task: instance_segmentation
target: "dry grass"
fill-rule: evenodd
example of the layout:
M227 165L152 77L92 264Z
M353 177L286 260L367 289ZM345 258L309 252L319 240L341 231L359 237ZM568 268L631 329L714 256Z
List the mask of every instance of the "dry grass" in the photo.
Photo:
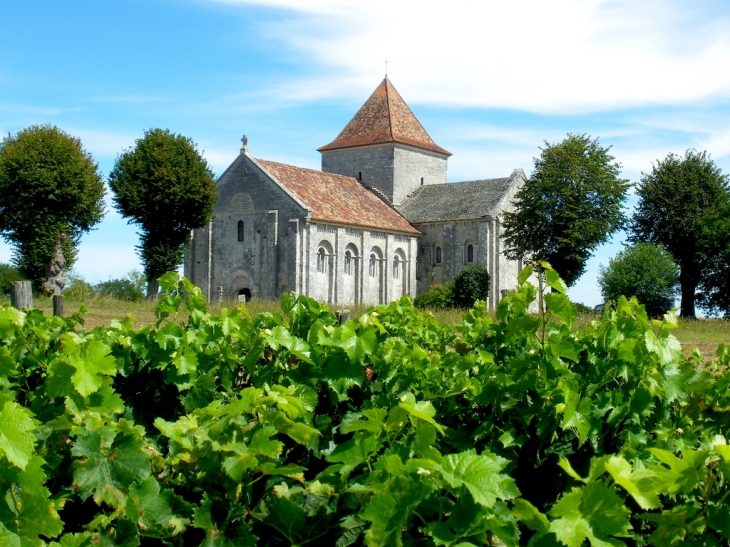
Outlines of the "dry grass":
M128 315L134 316L136 328L154 324L156 320L154 312L155 303L147 301L136 303L105 299L91 299L84 302L65 301L65 313L69 315L76 312L83 303L87 310L83 316L86 328L93 328L99 326L108 326L112 319L120 319ZM730 344L730 321L721 319L705 319L691 320L679 319L679 328L673 332L688 354L694 348L699 349L704 360L712 360L719 344ZM279 301L269 301L255 300L246 304L251 315L264 312L281 313ZM463 310L433 310L436 319L442 323L452 325L462 321ZM48 315L52 312L51 300L46 298L35 299L35 307ZM598 316L590 314L580 314L574 328L581 329ZM354 319L367 311L367 306L349 306ZM236 306L236 302L226 302L222 305L228 308ZM218 313L220 308L216 305L211 305L211 312ZM9 305L8 298L0 299L0 305Z

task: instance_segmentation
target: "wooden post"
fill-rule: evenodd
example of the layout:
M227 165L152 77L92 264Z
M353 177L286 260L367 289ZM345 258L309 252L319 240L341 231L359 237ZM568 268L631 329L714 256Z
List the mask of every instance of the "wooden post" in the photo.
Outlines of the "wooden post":
M350 320L351 312L351 311L347 309L342 309L344 310L337 310L336 312L336 316L340 325Z
M56 316L63 317L64 313L64 297L61 295L53 295L52 299L53 301L53 315Z
M31 281L23 280L25 281L17 281L12 283L11 290L11 306L20 310L26 308L33 309L33 298Z

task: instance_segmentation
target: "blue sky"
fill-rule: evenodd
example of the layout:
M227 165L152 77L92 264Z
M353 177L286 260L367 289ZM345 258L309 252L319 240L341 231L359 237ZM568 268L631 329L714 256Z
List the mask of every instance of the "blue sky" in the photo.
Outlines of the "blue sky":
M730 172L730 4L726 1L631 0L514 0L508 3L488 0L417 1L253 0L77 0L73 2L6 0L0 3L0 134L13 133L32 124L51 123L80 138L106 176L118 155L151 127L162 127L193 138L218 175L236 157L245 132L254 156L318 169L318 148L334 138L382 79L387 58L390 79L435 141L454 154L449 161L449 181L505 176L519 166L529 174L543 141L558 142L569 132L586 133L611 146L625 178L635 181L658 159L693 148L707 150L724 172ZM120 276L140 266L134 251L137 232L115 213L110 202L104 223L83 238L75 270L92 282ZM600 301L596 270L621 248L621 235L597 250L586 274L570 291L573 299L592 305ZM10 260L11 249L0 243L0 261Z

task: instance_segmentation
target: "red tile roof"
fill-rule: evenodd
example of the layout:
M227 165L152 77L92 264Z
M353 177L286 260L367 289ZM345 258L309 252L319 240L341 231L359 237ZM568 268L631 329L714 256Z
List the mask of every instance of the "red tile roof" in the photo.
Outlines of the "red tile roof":
M436 145L390 82L386 77L334 141L318 149L322 151L393 142L400 143L442 154L451 155L448 151Z
M257 159L256 161L291 192L297 196L302 203L312 211L311 220L413 234L420 234L407 220L354 178Z

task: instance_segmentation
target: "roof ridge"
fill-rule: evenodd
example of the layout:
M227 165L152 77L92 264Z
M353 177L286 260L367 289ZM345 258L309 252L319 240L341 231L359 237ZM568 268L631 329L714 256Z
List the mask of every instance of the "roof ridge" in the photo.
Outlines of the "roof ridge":
M385 78L384 77L385 88L386 108L387 112L389 128L389 132L392 139L395 139L395 135L393 133L392 117L390 99L389 88L388 83L387 74Z

